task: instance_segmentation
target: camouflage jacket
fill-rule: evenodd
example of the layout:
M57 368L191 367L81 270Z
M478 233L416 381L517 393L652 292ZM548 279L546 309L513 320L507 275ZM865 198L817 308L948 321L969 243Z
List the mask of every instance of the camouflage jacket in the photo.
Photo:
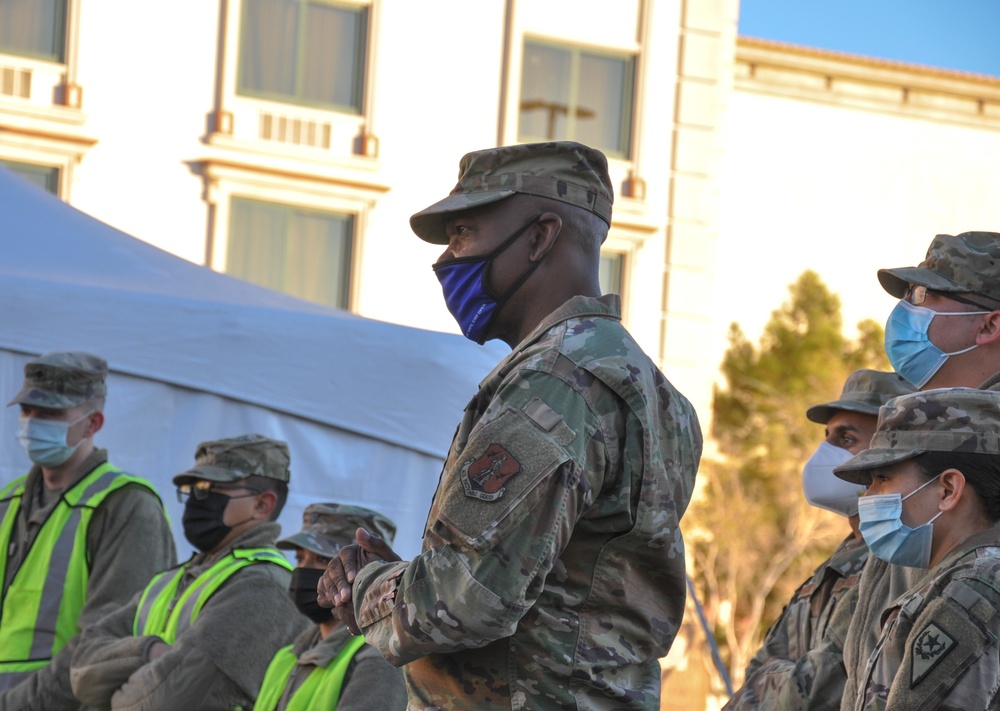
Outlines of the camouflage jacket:
M345 673L339 699L336 705L337 711L401 711L407 707L406 694L402 671L388 664L379 652L365 643L353 655ZM275 707L276 711L284 711L295 694L313 673L322 674L353 637L346 625L339 625L323 640L319 625L312 625L300 634L291 647L298 661Z
M839 709L845 681L840 654L828 652L827 637L843 642L854 606L856 587L868 557L868 550L862 538L850 535L794 594L782 614L768 632L763 645L747 667L745 682L725 707L731 711L755 709Z
M1000 708L1000 531L998 525L970 537L945 556L923 579L922 583L893 602L885 611L882 633L859 681L859 692L853 702L855 711L931 709L970 711Z
M928 571L921 569L892 565L873 556L866 566L858 586L858 605L849 627L843 649L843 660L847 677L843 699L840 707L841 711L851 711L859 691L858 687L861 678L865 673L866 662L871 657L882 630L883 613L891 602L921 583ZM1000 390L1000 372L999 370L978 386L984 390Z
M309 623L292 602L288 592L290 574L285 568L267 562L241 568L207 599L193 624L181 633L167 651L153 661L148 655L159 636L134 635L134 624L142 593L84 630L72 658L71 677L73 691L82 702L94 708L136 711L251 708L269 663L277 650L291 643ZM198 553L191 558L176 593L177 597L206 570L235 549L272 547L281 529L278 523L266 522L247 528L224 548L212 554Z
M405 671L411 709L659 709L659 658L669 649L682 619L685 597L684 549L678 522L690 498L703 442L695 412L621 326L617 295L597 298L574 297L550 315L484 380L458 428L427 520L422 554L410 562L369 564L353 584L358 619L368 642Z

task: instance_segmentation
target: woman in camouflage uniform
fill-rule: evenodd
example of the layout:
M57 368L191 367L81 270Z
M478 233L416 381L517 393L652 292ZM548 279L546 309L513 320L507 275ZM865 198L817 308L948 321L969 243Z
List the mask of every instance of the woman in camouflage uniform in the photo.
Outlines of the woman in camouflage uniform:
M953 387L894 398L882 409L872 447L834 470L839 477L869 486L859 503L860 527L872 554L895 565L930 569L920 583L891 603L883 615L880 639L868 660L853 703L855 711L878 709L961 709L965 711L1000 708L1000 524L1000 393Z

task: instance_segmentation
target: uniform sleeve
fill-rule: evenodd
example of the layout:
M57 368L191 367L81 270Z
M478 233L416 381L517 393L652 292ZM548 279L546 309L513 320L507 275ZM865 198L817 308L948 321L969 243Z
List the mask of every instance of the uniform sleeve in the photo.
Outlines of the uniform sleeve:
M130 603L90 625L77 637L69 676L73 692L80 701L90 707L106 709L110 706L111 697L145 661L144 657L149 645L158 639L154 637L133 637L132 632L134 619L141 593L137 593Z
M77 625L81 630L100 619L107 613L119 609L158 572L173 565L176 557L173 539L161 502L144 487L131 484L110 494L95 512L88 529L87 548L91 561L86 600ZM0 710L38 711L75 705L70 680L70 664L79 636L69 640L52 661L0 696Z
M975 580L956 579L949 582L940 595L930 601L915 620L902 651L902 659L889 682L889 669L883 669L884 674L873 676L873 684L883 681L888 690L885 708L902 711L917 708L974 710L991 708L1000 687L1000 667L997 663L997 641L1000 637L1000 594L994 587ZM879 698L881 689L868 689L867 698Z
M596 444L607 440L598 433L597 420L580 394L560 381L544 383L544 387L527 387L523 382L495 399L486 418L473 429L460 455L449 460L431 508L423 553L410 563L370 564L356 578L353 590L358 620L368 643L378 648L392 664L399 666L426 655L479 647L510 635L541 592L545 578L568 543L578 517L591 504L605 474L606 453ZM587 457L591 476L578 464Z
M339 699L336 707L337 711L370 711L374 709L381 711L405 711L407 704L407 695L402 671L389 664L378 651L368 646L363 646L355 656L347 672Z
M200 613L194 625L182 634L167 653L137 669L113 695L110 706L113 710L150 711L165 709L249 707L256 697L268 665L277 650L291 643L309 622L294 606L287 592L287 579L282 586L270 570L271 564L259 563L240 570L213 594Z
M847 680L843 657L843 645L857 599L858 588L855 584L838 602L832 611L829 623L822 638L817 645L796 659L761 654L766 649L776 649L765 645L755 658L757 662L741 687L724 707L725 711L747 711L760 709L789 711L815 709L836 709L840 706ZM772 638L773 628L767 638ZM779 623L788 616L783 615Z

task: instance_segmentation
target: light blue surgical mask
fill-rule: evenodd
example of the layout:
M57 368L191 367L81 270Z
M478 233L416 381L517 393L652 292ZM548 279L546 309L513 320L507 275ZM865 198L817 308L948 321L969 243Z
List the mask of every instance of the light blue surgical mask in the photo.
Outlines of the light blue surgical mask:
M67 443L68 429L90 415L94 411L89 411L73 422L38 418L21 415L19 419L18 440L31 460L38 465L51 468L60 466L69 459L79 446L79 442L72 446Z
M928 331L931 321L937 316L969 316L986 314L990 311L946 312L937 312L925 307L913 305L904 299L899 301L888 317L885 330L885 349L890 362L895 371L918 388L922 388L944 364L949 357L967 352L977 347L975 343L968 348L948 353L944 352L930 341Z
M489 267L493 260L542 217L538 215L503 241L497 248L484 256L465 257L441 261L433 265L433 269L442 287L446 305L460 327L463 335L481 345L485 342L489 325L506 300L520 287L541 262L536 262L530 265L512 286L501 296L494 295L487 285Z
M932 544L933 523L943 512L939 512L926 523L915 528L908 527L901 522L902 502L939 478L939 474L904 497L899 494L870 495L861 497L858 501L859 525L862 535L872 554L889 563L906 567L925 568L929 567Z

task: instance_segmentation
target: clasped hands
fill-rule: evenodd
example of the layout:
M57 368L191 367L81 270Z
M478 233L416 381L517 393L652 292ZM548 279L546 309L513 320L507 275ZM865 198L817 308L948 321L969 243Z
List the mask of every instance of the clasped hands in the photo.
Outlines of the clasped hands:
M382 538L359 527L356 532L356 543L341 548L338 554L331 559L317 587L317 600L320 606L334 609L334 615L356 635L362 634L356 619L352 595L352 585L359 571L370 563L384 561L389 563L402 560Z

